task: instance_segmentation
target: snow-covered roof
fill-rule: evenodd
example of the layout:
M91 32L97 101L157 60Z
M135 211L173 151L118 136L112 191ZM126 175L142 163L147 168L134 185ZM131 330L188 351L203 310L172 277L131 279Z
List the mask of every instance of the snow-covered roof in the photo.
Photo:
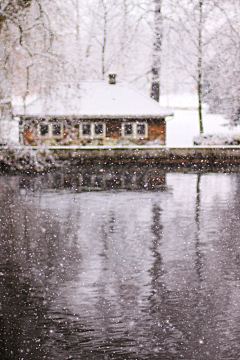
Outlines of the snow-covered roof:
M26 109L24 112L23 100L19 98L12 98L13 115L40 116L69 116L88 117L115 118L134 117L151 118L171 116L172 112L160 106L157 102L127 83L123 82L119 82L112 84L102 81L91 81L93 82L82 81L79 86L70 86L62 85L57 88L52 89L49 93L40 97L36 95L28 96L26 100Z

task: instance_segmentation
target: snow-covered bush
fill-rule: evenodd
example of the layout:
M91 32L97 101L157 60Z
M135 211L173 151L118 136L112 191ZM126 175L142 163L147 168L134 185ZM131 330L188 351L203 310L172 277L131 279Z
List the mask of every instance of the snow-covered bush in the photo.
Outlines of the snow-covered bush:
M202 145L200 146L209 145L239 145L240 143L240 136L234 135L222 135L214 134L212 135L200 135L193 138L193 141L194 145Z
M50 169L58 167L59 165L57 157L52 151L44 148L40 149L29 148L25 147L13 148L10 146L0 149L0 164L8 167L12 170L25 171L34 171L39 172L46 171Z

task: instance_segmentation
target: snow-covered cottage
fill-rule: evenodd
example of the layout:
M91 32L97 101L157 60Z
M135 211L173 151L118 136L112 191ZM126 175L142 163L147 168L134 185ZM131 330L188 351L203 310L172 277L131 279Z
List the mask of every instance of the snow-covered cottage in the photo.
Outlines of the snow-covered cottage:
M166 129L165 117L173 115L170 111L159 106L157 102L125 82L115 82L116 77L111 75L108 82L103 81L81 82L79 86L70 86L62 85L49 91L43 96L28 97L25 106L17 99L13 99L12 106L14 118L19 121L20 143L27 145L93 145L148 144L165 145Z

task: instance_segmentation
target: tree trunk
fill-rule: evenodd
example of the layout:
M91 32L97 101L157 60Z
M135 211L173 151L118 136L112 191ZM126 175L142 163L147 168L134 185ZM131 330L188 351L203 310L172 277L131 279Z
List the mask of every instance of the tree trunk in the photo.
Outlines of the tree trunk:
M200 73L199 72L198 89L198 105L199 121L199 125L200 133L201 135L204 131L203 127L202 110L202 86Z
M106 48L107 34L107 12L106 3L105 5L104 0L102 0L102 4L104 9L104 23L103 36L102 53L102 80L104 80L105 76L105 52Z
M204 130L203 128L202 109L202 36L203 18L202 13L203 1L201 0L199 2L199 20L198 39L198 78L197 82L198 100L198 106L199 120L199 124L200 134L202 134Z
M151 98L152 98L158 102L159 102L160 96L160 80L161 64L161 60L162 38L163 34L162 19L161 8L162 4L162 0L155 0L155 29L154 33L153 54L152 79Z

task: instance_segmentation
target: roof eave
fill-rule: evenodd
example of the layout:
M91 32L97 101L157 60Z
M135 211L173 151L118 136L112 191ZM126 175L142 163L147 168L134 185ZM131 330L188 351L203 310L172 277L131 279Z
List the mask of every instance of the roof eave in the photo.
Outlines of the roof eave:
M47 114L43 115L27 114L23 114L15 113L14 116L29 117L38 117L42 118L45 117L49 118L56 117L60 119L63 118L77 118L75 117L82 119L92 119L96 118L103 119L134 119L138 118L143 119L160 119L174 115L173 113L158 115L80 115L76 114L68 115L61 115L51 114L53 115Z

